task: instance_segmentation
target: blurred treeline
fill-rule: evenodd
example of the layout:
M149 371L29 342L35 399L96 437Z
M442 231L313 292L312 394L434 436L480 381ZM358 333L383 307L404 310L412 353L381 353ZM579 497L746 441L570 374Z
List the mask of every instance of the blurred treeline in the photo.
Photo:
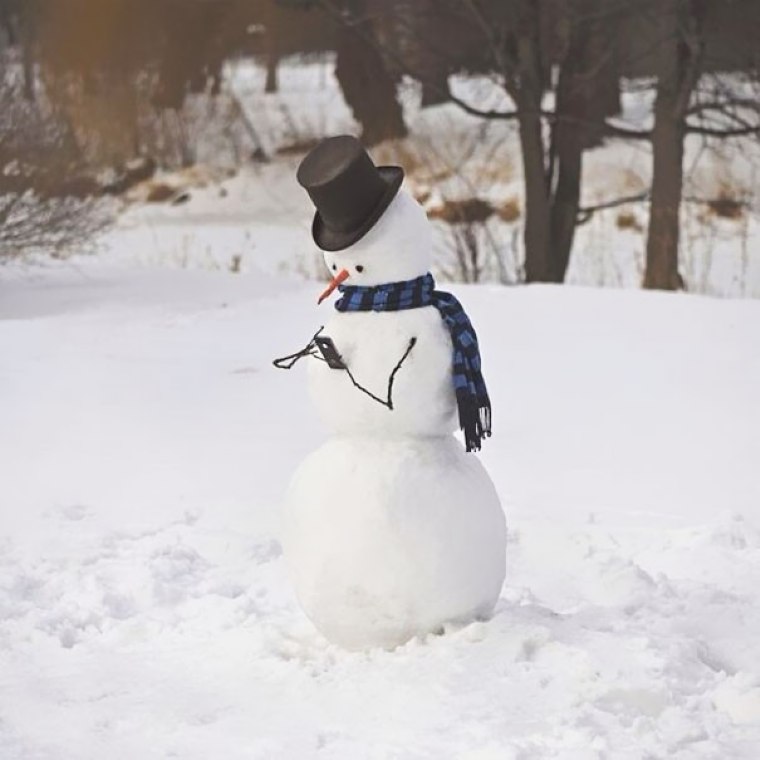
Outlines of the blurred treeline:
M678 269L679 211L683 198L683 160L686 135L697 135L707 142L757 138L760 128L760 2L753 0L0 0L0 43L3 74L0 89L0 192L0 223L7 224L22 197L81 199L121 191L161 166L189 165L196 159L183 134L182 107L190 93L220 94L224 65L235 58L254 57L266 70L266 90L276 91L278 62L287 56L334 52L336 78L368 145L407 134L396 87L405 76L420 82L423 107L448 102L481 119L513 121L519 134L524 172L524 279L561 282L566 274L576 227L599 209L581 207L583 152L609 139L651 142L653 166L652 187L638 199L650 203L645 286L674 289L684 286ZM494 107L459 96L449 86L454 74L487 76L504 92L506 105ZM623 99L629 91L651 91L651 113L635 125L620 120ZM254 118L241 107L236 112L254 147L239 159L261 158ZM632 199L611 199L606 207Z

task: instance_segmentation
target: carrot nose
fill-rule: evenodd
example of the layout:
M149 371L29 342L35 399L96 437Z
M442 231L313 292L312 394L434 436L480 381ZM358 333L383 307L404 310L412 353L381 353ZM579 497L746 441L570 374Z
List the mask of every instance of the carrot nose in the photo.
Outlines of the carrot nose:
M344 281L349 277L349 273L347 269L343 269L338 272L318 299L318 304L320 304Z

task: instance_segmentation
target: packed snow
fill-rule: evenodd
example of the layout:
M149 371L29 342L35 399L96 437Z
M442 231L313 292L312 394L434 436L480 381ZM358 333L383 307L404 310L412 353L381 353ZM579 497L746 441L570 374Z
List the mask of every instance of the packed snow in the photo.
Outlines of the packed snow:
M444 631L447 623L465 623L489 618L499 597L505 574L505 518L493 485L478 458L466 455L463 446L451 437L373 436L368 432L362 435L330 438L299 465L290 487L283 512L282 546L296 595L308 617L328 640L350 650L360 651L380 647L392 649L417 636Z
M302 365L286 374L270 362L313 334L331 307L314 303L321 285L263 275L128 265L123 254L34 267L6 267L0 280L0 421L0 756L5 760L86 760L98 758L521 758L755 758L760 744L760 407L760 303L678 295L547 287L454 286L477 327L494 408L495 432L480 456L495 482L510 525L506 581L493 618L413 640L398 650L348 653L326 643L300 611L288 581L280 548L280 509L288 481L299 462L327 438L309 399ZM342 497L340 473L335 473L335 498Z

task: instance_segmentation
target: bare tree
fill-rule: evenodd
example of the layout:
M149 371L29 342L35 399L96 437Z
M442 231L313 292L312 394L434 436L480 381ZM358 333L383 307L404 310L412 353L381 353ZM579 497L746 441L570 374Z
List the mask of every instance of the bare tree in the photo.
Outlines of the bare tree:
M31 251L61 255L75 247L80 252L91 242L96 233L111 221L114 210L109 202L99 197L101 189L95 181L82 174L76 151L53 111L37 99L30 101L26 96L23 72L18 71L19 65L7 67L8 56L0 54L0 261Z
M689 135L700 135L708 141L760 134L760 99L748 96L727 81L723 73L730 72L737 79L737 69L747 65L746 54L756 49L756 40L753 35L739 32L708 35L708 28L717 28L715 14L722 12L722 7L708 0L663 0L657 14L647 16L651 31L657 40L656 59L656 96L652 131L629 134L634 137L651 139L653 168L651 192L647 194L650 201L650 212L643 285L647 288L673 290L685 288L685 282L679 270L680 211L683 200L685 138Z
M563 281L567 269L578 214L583 153L603 135L604 119L618 110L614 25L626 9L615 3L610 9L601 0L473 0L433 2L422 0L411 14L407 0L396 0L381 7L376 2L366 20L368 24L394 27L389 18L401 12L404 25L416 24L415 35L365 37L365 45L381 45L383 53L398 70L421 81L427 102L450 101L468 114L485 119L515 121L518 127L524 171L525 205L525 274L527 281ZM476 71L490 74L505 91L514 107L510 109L485 109L452 93L440 76L456 70ZM321 0L321 6L340 20L340 9L333 0ZM545 93L554 89L554 107L544 108Z
M712 0L573 0L398 0L373 4L365 22L374 26L386 27L394 13L405 34L366 36L365 43L379 45L398 70L421 81L427 102L450 101L469 114L485 119L513 121L518 127L523 165L525 204L524 240L526 281L563 282L567 270L577 225L586 221L595 210L648 199L651 212L647 243L646 287L677 288L684 284L678 271L679 211L682 198L684 141L687 134L701 134L707 141L757 133L758 98L741 98L722 87L720 97L695 103L700 83L723 72L747 71L760 32L760 9L750 0L732 0L730 11L739 21L727 25L725 3ZM652 141L654 174L650 191L584 208L580 204L584 152L604 138ZM621 78L647 78L657 86L653 129L630 128L610 118L620 112ZM455 94L440 82L453 71L463 71L489 74L509 96L513 109L488 109ZM340 20L334 0L321 0L320 4ZM735 47L749 48L739 58Z
M660 19L665 37L659 52L657 95L654 110L655 119L652 134L653 172L644 282L646 288L677 290L683 288L683 280L678 270L679 213L683 189L683 161L687 114L693 90L698 79L704 52L704 25L705 3L701 0L664 0Z
M38 253L60 257L72 252L81 253L92 249L96 234L106 227L112 219L112 212L101 199L69 197L42 198L29 191L25 193L4 193L0 185L0 262L29 253Z
M407 133L402 111L396 95L397 78L393 76L387 64L382 48L375 39L376 31L367 14L364 0L344 0L340 15L344 20L338 36L335 74L344 96L356 119L362 126L362 140L368 147L389 138L404 137Z

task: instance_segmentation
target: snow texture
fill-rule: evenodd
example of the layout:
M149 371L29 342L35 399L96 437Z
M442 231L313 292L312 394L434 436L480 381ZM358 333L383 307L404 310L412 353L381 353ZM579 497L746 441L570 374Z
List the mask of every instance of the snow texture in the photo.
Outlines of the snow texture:
M349 649L364 649L374 646L393 648L415 636L443 630L444 623L465 622L490 615L504 581L505 520L493 483L475 456L465 454L462 445L452 437L375 438L371 436L335 437L311 454L299 468L290 487L283 534L285 554L298 597L309 617L329 640Z
M278 538L285 485L300 461L324 440L324 429L308 400L304 371L280 372L269 363L322 318L313 287L261 275L136 267L127 251L40 268L5 267L0 275L0 753L3 760L334 758L442 758L755 760L760 742L760 422L760 304L681 295L548 287L454 287L478 329L495 410L495 433L481 453L510 519L507 578L493 618L413 639L398 650L348 653L327 643L305 618L292 594Z

